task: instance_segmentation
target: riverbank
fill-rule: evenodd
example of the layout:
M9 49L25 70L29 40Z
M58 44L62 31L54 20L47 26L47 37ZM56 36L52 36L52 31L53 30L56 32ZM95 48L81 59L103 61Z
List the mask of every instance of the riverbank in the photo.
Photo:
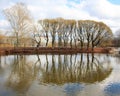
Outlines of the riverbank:
M48 53L53 54L69 54L84 53L109 53L110 52L110 48L94 48L94 50L90 49L90 47L87 51L87 49L73 48L67 48L61 47L63 48L54 47L56 48L46 47L38 47L40 48L34 47L21 47L15 48L7 47L5 48L0 48L0 55L8 55L23 54L50 54Z

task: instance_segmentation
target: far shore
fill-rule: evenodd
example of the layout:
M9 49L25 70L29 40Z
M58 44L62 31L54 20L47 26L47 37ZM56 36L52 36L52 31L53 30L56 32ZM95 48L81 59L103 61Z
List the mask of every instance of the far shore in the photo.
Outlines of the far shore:
M29 54L27 55L38 54L70 54L85 53L109 53L111 49L112 48L100 48L102 47L98 48L94 48L93 51L90 47L89 49L83 48L84 49L78 48L72 48L66 47L68 48L64 47L60 47L62 48L57 47L51 48L53 47L16 47L18 48L10 47L6 47L4 48L0 48L0 55L12 55L19 54L17 55L22 54L24 55L25 53L26 55Z

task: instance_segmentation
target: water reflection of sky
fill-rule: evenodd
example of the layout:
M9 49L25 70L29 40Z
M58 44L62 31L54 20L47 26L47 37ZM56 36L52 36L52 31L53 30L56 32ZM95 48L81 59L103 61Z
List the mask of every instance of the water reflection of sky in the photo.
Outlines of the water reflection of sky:
M120 96L120 82L116 82L112 83L106 86L104 90L106 95L111 96Z
M78 96L78 92L79 94L80 90L81 92L84 87L82 84L78 83L68 83L70 84L65 84L64 87L64 91L66 94L66 96Z
M3 88L1 89L0 90L0 96L16 96L16 94L11 90L7 90L7 91Z

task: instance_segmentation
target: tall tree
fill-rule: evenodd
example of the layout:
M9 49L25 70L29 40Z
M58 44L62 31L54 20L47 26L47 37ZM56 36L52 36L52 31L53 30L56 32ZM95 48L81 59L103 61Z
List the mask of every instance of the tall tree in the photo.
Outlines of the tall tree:
M106 42L110 41L109 42L113 39L110 37L113 37L112 31L111 30L107 25L102 22L98 22L90 20L80 20L79 22L78 20L77 29L77 33L78 39L81 43L81 47L83 47L83 43L86 47L87 45L87 49L92 48L92 49L96 46L102 46Z
M41 45L41 40L43 36L43 31L39 23L35 23L34 25L33 23L33 32L32 36L34 41L35 41L36 45L36 47L40 47Z
M69 20L69 25L68 29L69 27L68 31L70 32L70 38L69 36L70 42L70 46L72 49L73 45L73 37L76 31L76 21L74 20Z
M20 39L24 37L30 30L29 25L32 20L30 13L25 4L21 3L18 3L16 4L11 7L4 10L3 11L6 18L10 24L14 35L16 40L15 39L16 42L15 43L16 47L19 47L20 41Z
M83 22L81 20L78 21L77 22L76 24L77 27L76 27L77 32L76 33L77 35L74 37L77 38L78 42L80 42L80 47L81 47L81 49L84 47L84 43L85 43L85 36L84 36L84 33L83 30L85 29L83 27L84 25L83 25ZM75 39L76 40L76 39ZM75 42L76 42L76 41ZM75 43L76 44L76 43Z
M44 19L42 20L37 21L39 22L42 28L42 31L46 41L46 44L45 44L47 48L49 41L49 37L50 25L49 19Z
M50 34L52 38L52 47L55 47L55 42L57 34L56 34L59 28L59 25L57 20L55 19L51 19L50 21L49 19L50 27Z
M70 46L72 47L72 39L73 35L72 37L74 27L75 25L75 21L73 20L64 20L63 32L62 36L64 43L64 47L67 47L68 46L68 42L70 42Z
M106 46L110 45L111 41L112 43L113 35L112 30L105 24L102 22L95 22L93 29L94 29L92 32L91 41L92 39L92 49L96 46L100 46L105 45L103 46L107 45Z
M63 41L62 43L63 39L62 37L64 33L63 31L64 23L64 19L62 18L57 18L58 26L59 26L57 32L58 43L58 47L62 47L63 45Z

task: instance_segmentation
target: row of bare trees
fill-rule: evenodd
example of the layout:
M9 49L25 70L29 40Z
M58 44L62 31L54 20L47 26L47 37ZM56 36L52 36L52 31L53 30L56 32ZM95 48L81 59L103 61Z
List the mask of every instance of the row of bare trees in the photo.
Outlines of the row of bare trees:
M113 35L111 29L105 24L101 22L98 22L90 20L69 20L61 18L51 19L45 19L39 20L35 25L33 18L32 19L30 13L25 4L21 3L17 3L17 4L11 7L4 10L4 14L6 18L9 22L11 26L13 35L16 39L15 41L16 47L19 47L19 45L21 38L28 38L29 35L35 43L37 47L44 46L48 47L50 43L52 47L78 47L82 48L86 47L87 49L89 48L93 48L96 46L101 46L109 44ZM43 40L45 41L43 45L42 44ZM26 41L22 42L23 43Z
M87 49L91 47L92 48L94 48L96 46L101 46L106 43L106 44L110 44L110 43L112 39L111 37L113 36L111 29L108 26L101 22L98 22L90 20L80 20L76 21L74 20L70 20L59 18L55 18L57 19L47 19L39 20L39 26L41 26L41 30L40 31L36 31L36 36L34 33L34 36L40 37L44 37L44 38L46 41L46 45L47 47L51 39L52 48L53 47L72 47L78 47L82 48L86 47ZM40 44L41 38L40 40L39 38L39 46Z

